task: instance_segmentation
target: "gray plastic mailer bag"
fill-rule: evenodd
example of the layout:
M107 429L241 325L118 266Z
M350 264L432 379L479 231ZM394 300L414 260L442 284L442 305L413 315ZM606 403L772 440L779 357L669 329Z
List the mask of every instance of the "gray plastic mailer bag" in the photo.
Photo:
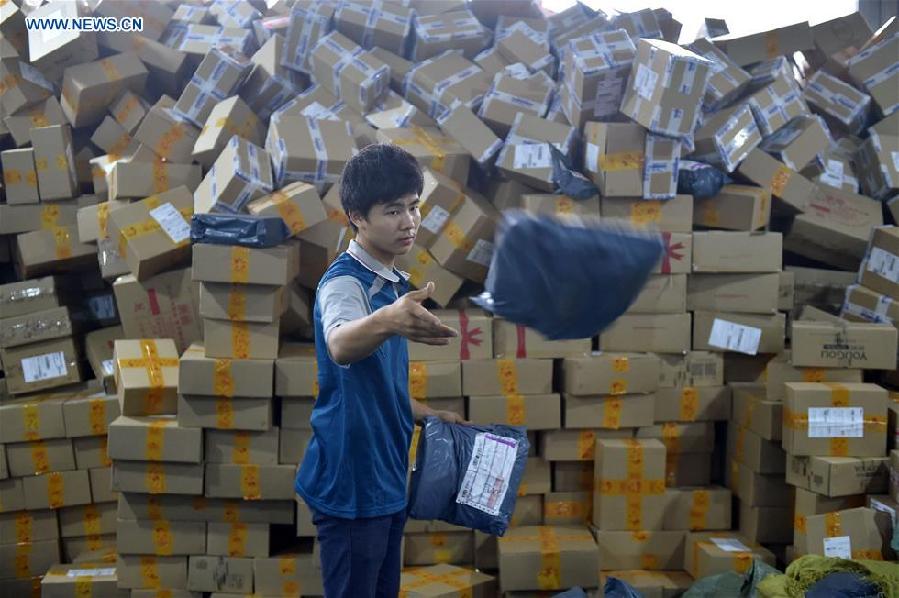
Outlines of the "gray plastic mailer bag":
M485 426L448 424L435 417L426 417L424 422L417 449L415 466L412 475L408 512L410 518L424 520L437 520L499 536L504 535L514 511L518 489L525 469L529 447L525 428L502 425Z
M283 243L293 235L280 217L261 217L246 215L205 214L196 214L192 217L191 226L191 239L193 243L204 243L224 245L234 245L255 248L265 248L274 247Z

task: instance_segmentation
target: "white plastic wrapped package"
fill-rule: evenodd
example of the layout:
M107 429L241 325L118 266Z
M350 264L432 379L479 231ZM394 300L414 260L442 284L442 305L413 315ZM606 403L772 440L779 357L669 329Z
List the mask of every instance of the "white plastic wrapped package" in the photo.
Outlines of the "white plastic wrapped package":
M408 514L412 519L437 520L499 536L504 535L514 511L518 489L525 469L529 445L525 428L502 425L485 426L448 424L435 417L426 417L417 449L415 466L412 475Z

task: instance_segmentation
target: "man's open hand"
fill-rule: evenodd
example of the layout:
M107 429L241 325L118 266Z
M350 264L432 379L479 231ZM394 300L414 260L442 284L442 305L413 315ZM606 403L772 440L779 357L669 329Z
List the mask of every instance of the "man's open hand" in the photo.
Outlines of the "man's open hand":
M434 292L434 282L428 282L423 289L408 292L384 310L387 310L390 325L394 333L413 341L431 345L447 345L451 338L458 336L457 331L443 324L439 318L424 308L422 304Z

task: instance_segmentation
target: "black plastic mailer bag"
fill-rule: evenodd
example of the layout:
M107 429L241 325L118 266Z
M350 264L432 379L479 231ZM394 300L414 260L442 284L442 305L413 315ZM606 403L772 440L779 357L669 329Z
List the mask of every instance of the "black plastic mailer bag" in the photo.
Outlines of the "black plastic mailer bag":
M437 520L499 536L504 535L514 511L518 489L524 473L529 447L525 428L502 425L487 426L448 424L435 417L426 417L420 434L412 476L408 512L410 518L424 520Z
M472 299L480 306L511 322L534 329L550 340L591 338L624 313L637 297L662 256L664 245L658 233L634 230L623 224L528 214L522 211L506 210L497 231L495 248L485 284L485 293Z
M191 239L193 243L204 243L224 245L234 245L255 248L265 248L274 247L284 243L291 237L291 233L284 221L279 217L260 217L247 215L225 214L195 214L191 221Z

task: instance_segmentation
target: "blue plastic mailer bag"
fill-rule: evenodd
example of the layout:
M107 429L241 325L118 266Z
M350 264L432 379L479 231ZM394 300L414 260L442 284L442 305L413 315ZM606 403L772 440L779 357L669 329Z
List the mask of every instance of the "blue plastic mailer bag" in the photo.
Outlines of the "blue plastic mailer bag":
M550 340L589 338L608 326L633 303L662 255L664 245L660 234L630 229L624 225L556 218L548 215L532 215L521 211L507 210L497 232L495 248L485 284L485 293L472 299L478 305L514 323L535 329Z
M529 445L525 428L502 425L485 426L449 424L435 417L426 417L417 447L415 467L412 474L408 513L410 518L424 520L437 520L499 536L504 535L514 511L518 489L525 469Z
M191 239L193 243L204 243L224 245L234 245L255 248L266 248L278 246L283 243L291 237L291 233L284 221L279 217L260 217L247 215L215 214L194 214L191 221Z

